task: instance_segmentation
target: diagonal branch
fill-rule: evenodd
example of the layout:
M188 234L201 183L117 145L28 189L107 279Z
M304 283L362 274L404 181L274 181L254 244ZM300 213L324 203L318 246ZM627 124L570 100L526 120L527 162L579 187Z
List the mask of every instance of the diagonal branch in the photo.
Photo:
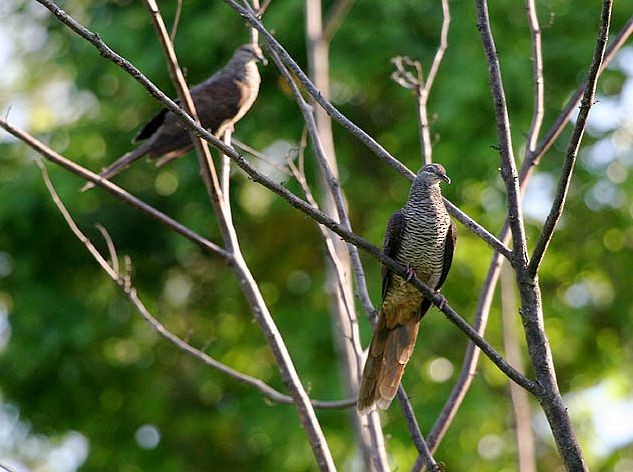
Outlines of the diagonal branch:
M214 243L208 240L151 206L132 195L120 187L71 161L48 147L26 132L11 125L0 118L0 126L8 132L25 143L48 160L58 165L106 190L119 200L137 209L185 237L207 252L222 257L229 264L233 264L233 258L229 253Z
M569 121L573 113L578 106L583 95L587 85L586 80L576 91L569 100L555 121L533 151L528 152L520 173L522 183L524 177L532 168L540 162L540 158L548 151ZM600 72L604 70L633 33L633 15L627 22L623 28L613 39L605 53Z
M535 277L562 213L566 199L581 141L585 130L589 112L594 101L598 78L605 51L608 38L612 0L605 0L602 8L599 34L590 68L586 86L581 103L579 114L574 127L562 167L556 194L549 213L545 222L529 263L528 272L530 276Z

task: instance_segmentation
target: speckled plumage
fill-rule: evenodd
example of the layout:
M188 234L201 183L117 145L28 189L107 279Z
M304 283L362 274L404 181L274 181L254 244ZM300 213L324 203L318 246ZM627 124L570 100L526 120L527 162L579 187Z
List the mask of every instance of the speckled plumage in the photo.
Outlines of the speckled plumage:
M451 264L455 239L455 228L443 203L439 183L441 179L450 182L443 167L437 164L428 164L421 169L416 178L405 206L393 214L388 223L383 246L384 253L414 271L419 279L437 290L442 286ZM382 409L387 409L395 395L405 367L412 354L421 318L431 306L430 302L414 287L401 277L383 267L383 300L380 314L370 346L361 382L358 409L361 413L376 406Z
M239 47L226 65L205 81L191 88L191 93L201 125L219 138L225 130L234 126L252 106L257 97L261 80L256 62L263 60L261 49L257 45L247 44ZM132 142L144 141L140 146L124 155L100 173L102 177L109 178L117 174L143 156L156 161L157 165L162 165L187 153L193 146L189 133L182 125L178 117L166 109L162 109L144 126ZM93 184L88 184L84 189L90 188Z

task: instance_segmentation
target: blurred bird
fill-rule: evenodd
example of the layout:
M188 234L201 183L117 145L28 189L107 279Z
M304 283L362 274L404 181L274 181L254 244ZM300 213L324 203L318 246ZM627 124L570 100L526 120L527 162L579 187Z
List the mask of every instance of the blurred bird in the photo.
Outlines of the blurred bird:
M257 97L261 80L257 66L257 62L267 63L259 46L255 44L246 44L239 47L226 65L205 81L191 88L191 93L201 125L219 138L247 113ZM141 129L132 143L144 141L139 147L125 154L111 165L103 170L99 175L105 178L109 178L119 173L141 157L147 155L149 159L156 160L156 165L160 166L187 153L193 146L189 133L173 113L164 108ZM95 186L89 182L82 188L83 192Z
M415 275L423 282L438 291L445 280L451 265L456 235L455 227L444 205L439 185L440 181L451 182L443 166L438 164L427 164L418 173L412 185L409 197L404 207L394 213L388 222L383 245L383 253L407 267L410 275L408 279L403 278L383 266L382 277L382 305L378 321L375 327L362 376L357 407L360 414L377 406L382 409L388 408L396 393L406 365L412 355L421 319L433 303L407 281Z

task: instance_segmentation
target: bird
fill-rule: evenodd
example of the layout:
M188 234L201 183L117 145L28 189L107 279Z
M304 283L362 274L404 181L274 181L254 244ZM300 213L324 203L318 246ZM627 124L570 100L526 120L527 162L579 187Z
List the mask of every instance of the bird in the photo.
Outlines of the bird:
M267 63L258 44L244 44L237 49L227 64L203 82L191 88L191 94L202 127L208 130L217 137L221 137L227 129L231 129L248 111L256 100L261 80L257 62ZM137 148L125 154L112 164L101 171L99 175L104 178L112 177L125 169L138 159L146 155L159 166L186 154L193 146L189 133L183 126L179 118L164 107L153 118L149 120L131 142L136 143L143 141ZM95 184L89 183L83 187L82 191L92 188Z
M382 271L382 305L369 348L361 379L357 407L359 413L363 414L375 408L387 409L395 396L405 368L413 352L421 320L433 303L408 282L414 275L437 292L443 284L451 266L456 239L456 228L445 207L440 189L439 182L451 183L443 166L434 162L423 166L414 179L408 199L403 207L392 215L388 222L383 243L383 254L407 267L407 279L394 273L384 265Z

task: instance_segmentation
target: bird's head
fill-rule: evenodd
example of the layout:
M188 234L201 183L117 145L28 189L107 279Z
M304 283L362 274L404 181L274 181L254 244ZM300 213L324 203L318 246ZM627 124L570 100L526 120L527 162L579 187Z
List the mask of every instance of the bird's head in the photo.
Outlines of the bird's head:
M250 44L245 44L239 47L236 52L234 57L238 59L245 64L252 61L259 62L267 66L267 60L264 56L261 49L258 44L248 43Z
M451 179L447 176L445 168L441 164L431 163L423 166L418 173L415 180L418 180L429 186L435 185L442 181L451 184Z

